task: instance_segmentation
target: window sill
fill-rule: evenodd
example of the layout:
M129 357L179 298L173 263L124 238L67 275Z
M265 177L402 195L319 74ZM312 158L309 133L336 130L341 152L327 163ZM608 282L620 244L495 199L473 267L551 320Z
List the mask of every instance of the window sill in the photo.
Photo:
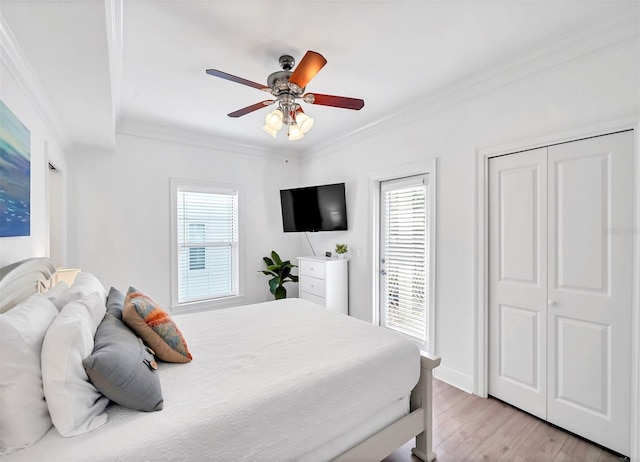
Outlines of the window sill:
M236 295L238 296L233 296L216 299L211 299L172 305L171 310L174 315L219 309L226 308L243 304L244 300L244 295Z

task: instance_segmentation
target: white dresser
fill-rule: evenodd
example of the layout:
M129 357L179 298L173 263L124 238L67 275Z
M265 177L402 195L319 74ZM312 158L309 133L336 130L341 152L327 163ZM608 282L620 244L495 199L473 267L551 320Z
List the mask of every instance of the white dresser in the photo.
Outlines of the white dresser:
M298 257L299 291L299 297L313 302L335 311L348 314L348 260L333 259L322 257L309 256L311 257Z

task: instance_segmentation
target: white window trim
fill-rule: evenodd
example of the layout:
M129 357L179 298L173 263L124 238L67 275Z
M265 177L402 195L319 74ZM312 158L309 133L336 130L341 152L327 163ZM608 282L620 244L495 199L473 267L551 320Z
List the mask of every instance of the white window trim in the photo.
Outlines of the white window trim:
M240 185L195 180L172 178L170 183L171 246L171 309L173 313L183 313L222 308L241 304L244 300L244 235L243 228L244 204L242 190ZM238 294L232 296L182 303L178 303L178 270L179 264L178 260L177 227L177 192L179 188L187 188L193 191L200 189L205 192L213 192L217 189L224 192L231 190L237 191L238 209Z
M431 354L438 354L435 350L435 320L436 256L436 157L423 161L415 162L369 174L369 212L370 234L369 239L372 258L369 263L371 277L369 294L373 323L380 326L379 304L380 240L379 226L380 216L380 191L382 182L404 177L426 174L428 178L427 187L429 196L431 201L428 210L428 233L430 237L430 241L428 245L429 257L428 273L427 277L429 294L429 305L427 309L427 341L425 345L420 345L422 349Z

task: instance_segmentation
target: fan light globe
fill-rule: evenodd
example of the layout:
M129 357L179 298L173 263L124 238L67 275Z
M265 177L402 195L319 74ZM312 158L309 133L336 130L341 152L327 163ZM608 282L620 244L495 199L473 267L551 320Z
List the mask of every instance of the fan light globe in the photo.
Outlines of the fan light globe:
M304 135L301 131L299 127L296 125L291 125L289 128L288 135L288 139L291 141L298 140L304 137Z
M262 128L263 130L274 138L276 138L277 131L271 128L267 125L264 125Z
M303 134L308 132L310 130L314 123L314 119L307 115L303 113L299 113L296 117L297 126L298 124L300 130Z
M266 126L275 131L281 129L283 125L283 113L279 109L275 109L275 110L269 113L265 118Z

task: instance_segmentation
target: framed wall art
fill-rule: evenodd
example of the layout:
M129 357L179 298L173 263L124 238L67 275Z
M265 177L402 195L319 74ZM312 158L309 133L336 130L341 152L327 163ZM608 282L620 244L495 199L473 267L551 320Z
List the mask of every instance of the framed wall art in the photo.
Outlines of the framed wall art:
M30 236L30 210L31 206L30 195L30 132L27 128L0 99L0 237Z

